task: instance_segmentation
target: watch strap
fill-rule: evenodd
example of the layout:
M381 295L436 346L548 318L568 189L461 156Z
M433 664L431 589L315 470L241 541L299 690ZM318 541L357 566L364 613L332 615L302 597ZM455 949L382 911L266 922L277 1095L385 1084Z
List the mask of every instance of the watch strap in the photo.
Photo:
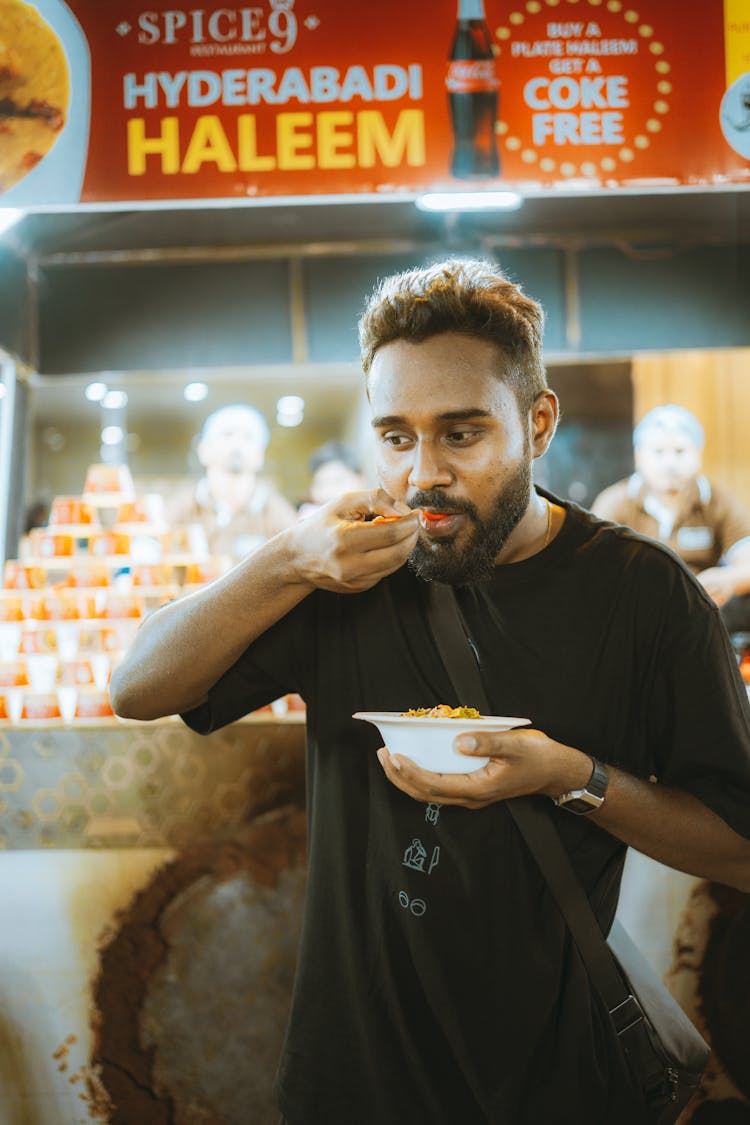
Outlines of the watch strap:
M609 777L607 767L592 756L591 760L593 765L592 773L584 789L575 790L564 793L553 799L557 806L580 815L586 815L595 811L600 807L604 801L608 785Z

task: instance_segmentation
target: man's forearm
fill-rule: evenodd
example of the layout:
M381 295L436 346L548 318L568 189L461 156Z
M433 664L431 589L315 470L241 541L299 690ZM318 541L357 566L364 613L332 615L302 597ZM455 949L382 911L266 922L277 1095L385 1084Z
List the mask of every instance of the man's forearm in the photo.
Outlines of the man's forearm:
M599 810L590 815L595 822L630 846L667 866L750 892L750 841L739 835L699 800L686 792L641 780L609 766L610 780L605 801Z
M218 580L202 590L178 600L158 610L145 621L122 662L113 674L110 692L114 711L124 717L148 720L189 710L204 701L210 688L239 657L249 644L284 616L309 594L314 587L295 578L284 535L279 535Z
M669 867L744 890L750 890L750 841L739 835L699 800L687 792L640 779L608 764L609 782L605 800L599 809L587 815L595 822L628 845ZM550 740L549 778L539 791L553 798L567 791L585 787L591 774L591 758L582 751Z

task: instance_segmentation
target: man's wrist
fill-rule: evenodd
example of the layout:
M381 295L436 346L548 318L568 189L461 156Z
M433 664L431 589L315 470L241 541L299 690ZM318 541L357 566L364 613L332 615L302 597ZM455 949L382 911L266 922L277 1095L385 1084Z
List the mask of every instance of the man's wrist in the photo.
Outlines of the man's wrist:
M292 526L277 534L270 542L278 554L278 561L283 572L286 576L290 586L299 587L306 595L313 592L317 588L315 582L303 572L303 568L300 564L300 553L297 543L300 532L301 523Z
M542 791L544 795L554 799L569 791L585 788L593 773L593 762L591 756L572 747L560 745L554 775Z
M606 765L591 757L592 770L588 781L583 785L552 798L555 805L577 815L587 815L598 810L605 801L609 783L609 774Z

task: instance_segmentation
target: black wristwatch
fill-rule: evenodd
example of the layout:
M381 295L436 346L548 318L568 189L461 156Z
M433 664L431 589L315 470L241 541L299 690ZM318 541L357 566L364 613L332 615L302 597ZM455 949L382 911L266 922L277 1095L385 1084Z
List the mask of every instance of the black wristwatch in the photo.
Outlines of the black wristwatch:
M599 808L603 804L606 794L609 778L606 766L592 757L593 770L590 778L585 788L564 793L553 799L556 805L576 814L581 815L589 814Z

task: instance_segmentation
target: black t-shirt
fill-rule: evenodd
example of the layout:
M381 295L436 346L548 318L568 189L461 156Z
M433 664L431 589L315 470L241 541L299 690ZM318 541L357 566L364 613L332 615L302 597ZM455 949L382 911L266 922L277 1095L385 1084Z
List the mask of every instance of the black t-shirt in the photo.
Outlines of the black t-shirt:
M197 730L208 732L287 692L300 692L308 706L309 883L291 1018L277 1080L278 1103L292 1125L637 1125L643 1118L608 1021L549 892L502 802L478 811L418 803L390 784L375 757L382 740L374 726L350 718L354 711L395 711L457 702L424 617L424 584L404 567L366 593L346 596L317 591L254 643L210 691L208 703L184 717ZM628 771L691 791L743 835L750 837L750 713L743 683L715 606L670 550L568 504L564 528L546 549L528 560L497 567L491 580L457 591L479 658L493 713L526 716L550 736ZM613 919L626 848L591 819L573 815L548 804L605 932Z

